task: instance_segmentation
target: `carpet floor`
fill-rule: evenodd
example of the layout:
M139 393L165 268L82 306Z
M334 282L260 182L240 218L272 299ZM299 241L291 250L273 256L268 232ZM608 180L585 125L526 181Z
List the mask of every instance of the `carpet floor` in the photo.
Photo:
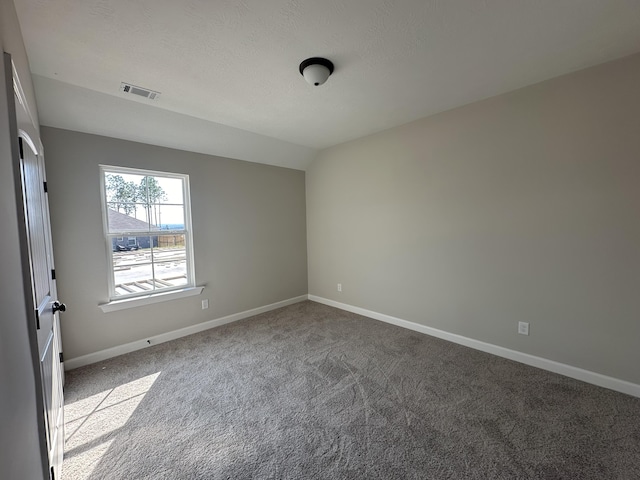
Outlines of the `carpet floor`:
M585 383L320 304L307 301L68 372L65 393L65 455L62 480L293 479L640 479L640 399Z

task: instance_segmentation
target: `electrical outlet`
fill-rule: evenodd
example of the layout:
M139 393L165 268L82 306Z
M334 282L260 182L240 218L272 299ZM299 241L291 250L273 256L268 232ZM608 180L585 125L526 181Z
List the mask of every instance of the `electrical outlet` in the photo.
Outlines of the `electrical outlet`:
M342 285L343 284L339 283L337 285L337 290L338 292L342 292Z
M202 299L202 309L204 310L209 308L209 303L208 299L204 299L203 301Z
M527 322L519 322L518 325L518 333L522 335L529 335L529 323Z

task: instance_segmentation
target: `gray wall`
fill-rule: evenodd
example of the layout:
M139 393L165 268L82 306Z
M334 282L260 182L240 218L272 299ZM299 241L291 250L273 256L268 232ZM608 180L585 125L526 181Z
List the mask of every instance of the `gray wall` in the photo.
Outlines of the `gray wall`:
M67 303L68 310L62 317L62 336L65 358L69 359L232 314L306 294L307 286L305 172L205 155L42 126L42 137L47 158L50 205L59 297ZM190 178L196 277L196 284L206 286L202 295L104 314L97 306L108 300L107 259L103 236L99 184L99 163L188 174ZM201 300L207 298L211 302L208 310L201 310Z
M307 197L309 293L640 384L640 157L640 54L516 91L325 150L307 171ZM517 335L517 321L530 322L530 337ZM343 293L336 293L336 283L343 283Z
M22 207L16 200L16 189L14 183L14 168L16 164L11 148L16 139L10 135L10 110L7 103L4 70L0 61L0 159L0 242L0 264L2 268L0 279L0 303L2 310L0 323L0 477L11 479L43 479L43 465L41 461L38 408L31 343L27 326L27 317L21 260L19 211ZM10 0L0 0L0 50L11 54L31 107L35 105L28 64L13 4ZM35 125L20 124L32 135L37 134L37 114L33 110Z

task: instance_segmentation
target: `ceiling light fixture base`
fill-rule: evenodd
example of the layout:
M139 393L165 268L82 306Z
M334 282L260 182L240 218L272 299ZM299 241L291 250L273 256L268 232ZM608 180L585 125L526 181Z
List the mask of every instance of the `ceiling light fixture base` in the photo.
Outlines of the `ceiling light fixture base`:
M300 64L299 69L300 72L308 83L314 86L319 86L325 83L328 78L334 71L334 65L330 60L319 57L313 57L305 60Z

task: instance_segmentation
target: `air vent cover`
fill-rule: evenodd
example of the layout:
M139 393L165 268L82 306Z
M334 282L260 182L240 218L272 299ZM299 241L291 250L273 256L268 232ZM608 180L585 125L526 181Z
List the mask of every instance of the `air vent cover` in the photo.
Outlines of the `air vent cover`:
M120 88L124 93L132 94L153 100L157 99L160 95L160 92L158 92L141 87L136 86L123 82L122 81Z

